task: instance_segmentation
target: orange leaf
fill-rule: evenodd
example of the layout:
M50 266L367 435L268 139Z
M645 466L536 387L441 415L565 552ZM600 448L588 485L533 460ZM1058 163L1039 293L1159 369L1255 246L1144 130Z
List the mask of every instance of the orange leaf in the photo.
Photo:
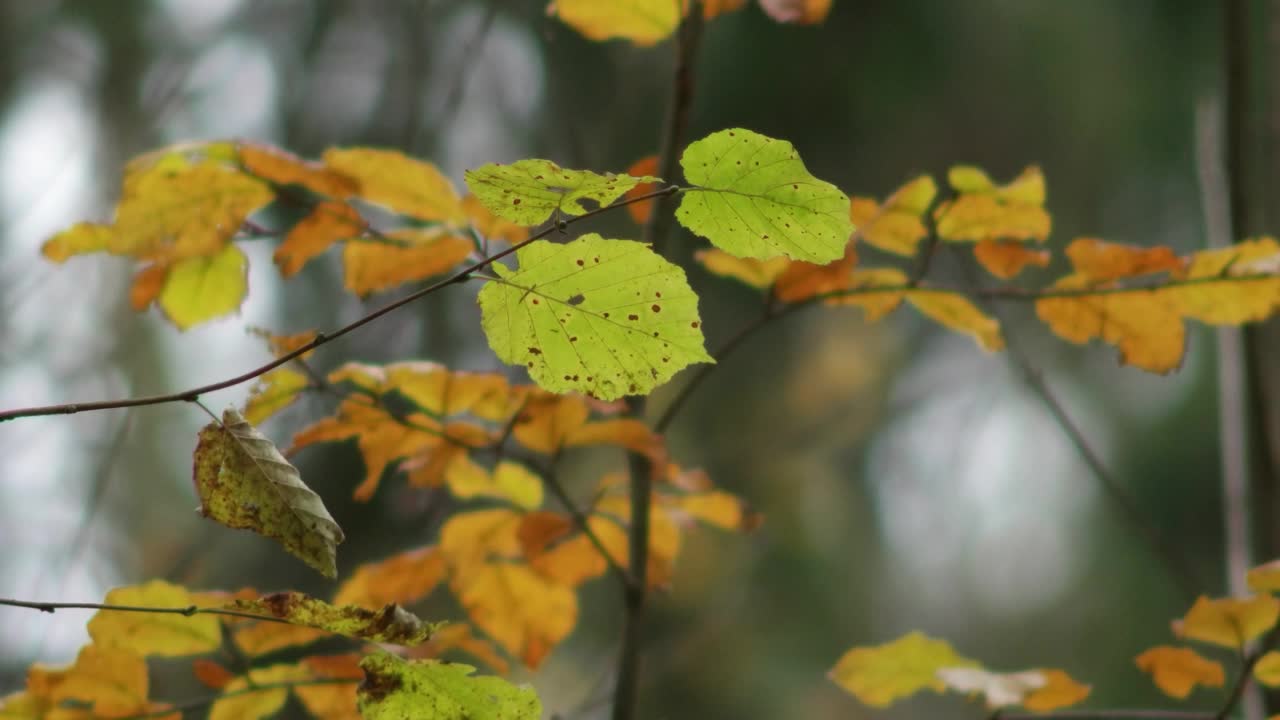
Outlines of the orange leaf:
M324 162L330 168L355 179L359 185L359 198L384 206L396 212L426 221L440 221L453 224L466 224L467 217L457 193L452 184L434 165L408 157L396 151L367 148L332 148L324 152Z
M472 250L472 242L458 235L433 231L404 230L388 233L390 237L412 243L404 247L378 242L355 240L347 242L343 247L344 287L360 296L392 288L404 283L422 279L449 271L465 260Z
M289 690L285 686L244 693L222 698L213 703L209 711L208 720L264 720L276 714L287 702ZM245 690L254 685L268 685L309 680L308 673L301 667L291 664L278 664L263 668L250 670L247 676L238 677L226 686L224 694Z
M954 241L973 241L1007 239L1044 241L1049 233L1051 221L1044 209L1045 187L1042 173L1038 167L1029 167L1015 180L1004 186L996 186L985 173L974 167L958 166L951 169L949 179L951 186L960 193L958 197L939 206L934 213L937 231L941 238Z
M619 38L628 40L638 46L651 46L672 34L681 19L683 7L673 0L554 0L547 6L547 14L558 18L589 39L599 41Z
M427 546L395 554L378 562L362 564L339 588L334 597L333 603L340 605L352 604L376 609L390 603L406 604L414 602L430 594L435 587L444 580L445 570L444 559L436 546Z
M528 449L545 454L552 454L565 447L607 444L615 444L640 453L654 453L661 442L642 422L631 419L620 419L589 421L591 410L587 399L579 395L557 395L539 392L526 402L513 428L513 437Z
M1087 698L1091 691L1091 686L1078 683L1062 670L1050 669L1041 671L1046 681L1044 685L1027 695L1022 702L1023 707L1033 712L1047 712L1077 704Z
M509 670L509 665L490 641L473 634L471 626L464 622L452 622L438 630L427 643L407 650L406 657L413 658L436 658L452 650L460 650L483 662L499 674L506 674Z
M572 518L545 512L527 515L520 529L520 538L530 566L549 579L573 587L604 574L608 568L608 562L588 536L578 530ZM624 531L613 521L598 516L587 519L589 526L618 566L625 568L628 562L628 540Z
M745 5L746 0L702 0L702 10L704 19L710 20L720 15L735 11L739 9ZM648 171L641 174L653 174L654 171Z
M359 185L354 179L317 163L307 161L292 154L271 146L251 143L239 143L237 149L240 163L245 170L253 175L279 185L299 185L320 194L339 199L348 197L357 191Z
M102 717L121 717L144 711L147 707L148 684L147 665L143 658L124 648L99 646L90 644L81 649L74 664L53 691L51 699L56 703L71 699L91 704L95 715Z
M1272 628L1280 617L1280 601L1269 595L1260 595L1242 599L1228 598L1211 599L1204 596L1199 597L1191 609L1181 620L1174 621L1173 628L1176 635L1181 638L1188 638L1226 647L1237 649Z
M522 548L518 535L521 522L521 514L509 509L495 508L453 514L441 527L439 548L448 565L452 579L468 575L477 567L487 563L492 559L514 559L521 556Z
M166 263L154 263L144 267L136 273L131 283L129 296L132 309L141 312L153 303L159 296L163 288L169 267Z
M850 218L856 227L857 235L875 247L902 256L910 257L916 255L919 241L928 235L922 218L936 197L937 187L933 177L922 175L905 184L889 196L882 205L870 198L858 197L851 198Z
M342 202L326 201L317 205L308 216L299 221L289 232L282 243L276 248L273 258L285 278L295 274L312 258L322 253L335 242L360 236L364 230L365 224L359 213L351 206Z
M658 173L658 158L654 154L638 160L627 169L627 174L638 177L652 176ZM655 201L652 199L632 203L626 206L628 213L637 224L645 224L652 213ZM650 193L658 189L658 185L654 183L640 183L624 194L622 199L627 200ZM711 11L710 7L704 4L704 14Z
M476 230L485 238L503 240L510 244L514 244L526 240L529 235L528 228L495 216L472 194L468 193L462 200L462 207Z
M1225 681L1224 671L1220 663L1205 658L1189 648L1166 646L1159 646L1147 650L1137 657L1135 661L1139 669L1152 675L1154 683L1166 694L1177 699L1185 699L1198 683L1210 687L1221 687Z
M758 289L764 289L774 284L777 278L792 264L784 255L763 260L751 258L739 258L718 249L699 250L695 254L695 260L700 263L711 273L736 279Z
M301 625L263 621L258 621L234 629L233 638L235 644L244 655L251 657L266 655L287 648L309 645L332 635L326 631Z
M340 655L308 656L299 661L300 666L318 678L339 679L350 679L352 683L323 685L299 685L292 689L313 717L337 720L359 720L361 716L357 709L357 694L358 682L364 678L364 672L359 666L360 654L341 654Z
M1185 327L1176 307L1162 292L1142 290L1108 292L1104 289L1099 293L1042 298L1036 301L1036 313L1057 336L1080 345L1096 337L1119 348L1122 362L1154 372L1164 373L1176 369L1180 364L1185 350ZM1064 290L1087 289L1087 277L1072 274L1058 281L1051 287Z
M1072 241L1066 249L1066 253L1078 275L1085 277L1091 282L1107 281L1161 272L1175 272L1181 270L1183 263L1170 248L1161 246L1148 248L1107 242L1096 238L1081 237Z
M847 294L831 296L823 301L826 305L852 305L862 309L868 322L874 322L880 319L898 307L903 299L904 287L908 281L905 274L895 268L873 268L854 270L850 277ZM896 288L883 290L878 288Z
M568 635L577 621L578 607L576 594L570 586L547 580L528 566L498 561L473 566L463 575L454 575L450 585L473 622L509 652L517 656L531 669L535 669L555 645Z
M234 674L224 666L215 661L202 658L193 661L192 668L194 676L205 686L215 690L221 690L235 678Z
M1022 242L1012 241L982 240L974 246L973 252L979 263L994 276L1007 280L1017 275L1029 264L1044 268L1048 266L1051 258L1049 252L1044 250L1029 250Z
M846 289L850 284L852 272L858 261L854 240L851 240L841 258L826 265L817 265L802 261L793 261L777 279L775 292L778 298L786 302L799 302L817 295Z

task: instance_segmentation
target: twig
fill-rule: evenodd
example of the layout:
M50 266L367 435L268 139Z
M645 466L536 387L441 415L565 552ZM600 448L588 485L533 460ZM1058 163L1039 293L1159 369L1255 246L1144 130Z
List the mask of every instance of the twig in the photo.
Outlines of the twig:
M1267 635L1259 645L1247 656L1242 664L1239 675L1221 709L1213 717L1217 720L1225 720L1244 696L1254 669L1260 659L1280 642L1280 625L1276 625Z
M542 480L565 508L575 523L605 560L609 568L619 581L624 593L630 591L633 580L631 575L617 563L615 559L589 524L589 519L586 513L581 510L560 481L554 470L560 453L556 453L551 459L550 466L541 474Z
M204 394L245 383L314 349L335 340L404 306L451 285L466 282L473 273L564 227L616 208L650 199L671 195L679 190L679 186L670 186L661 190L622 200L605 207L589 211L581 215L567 218L501 252L478 261L443 279L370 313L329 333L320 333L311 341L271 361L245 373L217 382L174 393L125 399L31 407L0 412L0 422L26 417L55 415L181 402L193 402Z
M204 608L193 605L181 607L161 607L90 603L45 602L27 601L0 597L0 606L5 606L32 609L51 614L58 610L75 609L87 609L107 611L181 615L189 617L201 614L225 616L284 624L298 624L278 617L222 608Z
M624 592L624 624L612 713L613 720L631 720L636 717L640 682L641 644L648 583L647 576L653 462L646 454L633 452L629 456L631 519L629 530L629 567L631 581ZM676 173L678 148L687 129L695 82L694 64L703 26L701 2L688 2L685 15L676 31L674 79L658 157L659 175L670 182ZM658 200L645 224L643 238L658 254L666 254L671 219L666 207L668 203ZM644 417L645 403L643 397L629 398L628 407L634 417Z
M219 701L235 697L275 690L330 685L347 685L360 683L361 679L347 678L314 678L306 680L261 683L252 686L224 692L175 705L161 710L156 710L117 718L113 720L149 720L155 718L162 718L210 706Z

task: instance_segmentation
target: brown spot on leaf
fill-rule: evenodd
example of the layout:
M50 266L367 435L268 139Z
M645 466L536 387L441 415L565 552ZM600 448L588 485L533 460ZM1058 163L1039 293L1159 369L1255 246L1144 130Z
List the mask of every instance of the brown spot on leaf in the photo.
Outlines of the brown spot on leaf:
M527 349L530 354L539 355L543 352L537 347L532 346Z
M661 307L657 304L653 304L650 309L655 313L657 313L661 311Z
M575 306L581 304L585 299L584 295L580 293L570 296L566 301L568 305Z
M691 322L691 327L695 329L699 328L700 326L700 322L698 321L695 321Z
M639 319L639 316L635 314L628 314L628 319L632 321L635 321Z

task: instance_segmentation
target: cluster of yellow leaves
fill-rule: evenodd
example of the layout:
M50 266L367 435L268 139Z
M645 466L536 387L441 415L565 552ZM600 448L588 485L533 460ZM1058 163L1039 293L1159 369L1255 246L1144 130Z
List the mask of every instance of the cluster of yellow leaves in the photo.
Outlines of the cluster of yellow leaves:
M971 245L975 260L990 274L1005 281L1030 266L1047 267L1052 259L1049 251L1028 246L1047 240L1052 222L1044 208L1045 184L1039 168L1031 167L1006 185L997 185L979 169L960 165L948 173L954 197L934 206L938 187L929 175L912 179L881 202L869 197L851 197L850 217L856 228L844 257L823 267L781 258L762 260L737 258L718 250L701 251L696 257L709 271L770 292L776 301L792 304L814 302L861 307L874 322L907 301L928 317L951 329L969 334L987 351L1004 347L998 323L975 306L966 296L988 292L941 289L892 267L862 267L859 262L859 243L908 259L919 255L922 240L930 237L929 218L938 241ZM1280 309L1280 246L1272 237L1247 240L1230 247L1179 256L1167 247L1144 248L1084 237L1069 242L1064 252L1073 270L1041 291L998 288L987 295L1034 301L1038 316L1057 336L1077 344L1099 339L1119 348L1121 361L1152 372L1167 372L1179 366L1186 346L1185 319L1217 325L1238 325L1265 319Z
M638 46L651 46L670 36L691 8L691 0L552 0L547 7L547 14L558 18L591 40L602 41L616 38L627 40ZM762 10L779 23L817 24L823 21L831 8L832 0L758 0ZM738 10L746 4L746 0L702 0L700 4L703 18L709 20L723 14Z
M129 292L131 306L140 311L156 303L181 330L236 311L247 294L247 258L235 239L262 231L250 219L273 203L307 211L303 218L285 233L273 256L283 276L295 275L309 260L342 242L346 288L363 295L452 270L472 252L475 237L520 241L526 231L495 218L471 197L462 198L435 166L391 151L362 148L329 149L318 164L261 144L217 142L180 146L143 155L126 166L121 197L111 224L81 223L50 238L41 249L48 259L62 263L74 255L103 252L131 258L141 263ZM385 208L404 218L405 226L381 232L373 229L363 216L360 204Z
M1010 673L997 673L984 669L979 662L961 656L946 642L914 632L881 646L852 648L843 655L829 674L832 680L864 703L876 707L884 707L923 690L938 692L952 691L982 697L986 705L992 709L1017 706L1036 712L1046 712L1080 703L1089 695L1090 687L1077 682L1061 669L1036 669Z

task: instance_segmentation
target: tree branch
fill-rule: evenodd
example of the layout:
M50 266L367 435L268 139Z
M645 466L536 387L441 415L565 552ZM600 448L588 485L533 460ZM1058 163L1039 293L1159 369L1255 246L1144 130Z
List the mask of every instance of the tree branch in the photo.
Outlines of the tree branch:
M366 315L329 333L320 333L310 342L248 372L217 382L174 393L125 399L31 407L0 412L0 422L26 417L73 414L84 412L182 402L195 402L203 394L243 384L295 359L312 350L339 338L396 310L451 285L466 282L476 272L534 242L577 222L632 203L673 195L680 187L672 185L660 190L621 200L605 207L589 211L581 215L563 219L527 239L491 256L482 259L447 277Z
M162 607L123 605L98 603L38 602L5 598L0 598L0 606L5 606L32 609L51 614L58 610L77 609L86 609L121 612L182 615L188 617L202 614L232 617L285 624L298 624L278 617L222 608L204 608L193 605L178 607Z

